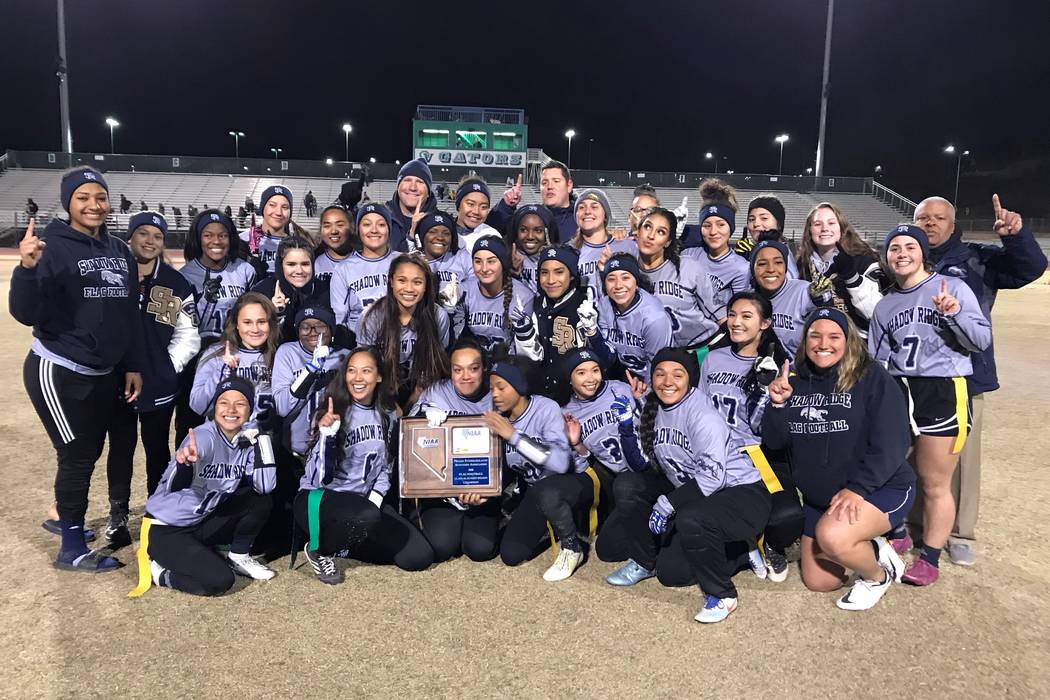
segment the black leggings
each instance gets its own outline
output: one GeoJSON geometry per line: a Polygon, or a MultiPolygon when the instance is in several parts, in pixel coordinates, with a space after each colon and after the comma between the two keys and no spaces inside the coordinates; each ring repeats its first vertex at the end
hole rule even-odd
{"type": "Polygon", "coordinates": [[[441,562],[463,554],[474,561],[487,561],[495,557],[498,552],[501,505],[500,498],[494,496],[483,504],[461,511],[442,499],[421,499],[419,507],[422,531],[433,548],[436,562],[441,562]]]}
{"type": "Polygon", "coordinates": [[[521,502],[512,514],[503,534],[500,550],[501,560],[511,567],[533,558],[548,548],[547,527],[548,521],[556,538],[561,542],[579,537],[577,519],[592,506],[594,494],[592,481],[586,473],[550,475],[528,486],[521,502]]]}
{"type": "Polygon", "coordinates": [[[784,490],[771,495],[771,510],[768,522],[764,529],[765,542],[773,549],[781,553],[803,535],[804,516],[797,490],[791,475],[789,462],[786,453],[767,450],[773,470],[784,490]]]}
{"type": "Polygon", "coordinates": [[[171,420],[175,407],[172,403],[147,413],[136,414],[130,405],[121,397],[116,397],[108,429],[109,445],[107,460],[107,473],[110,501],[126,504],[130,501],[134,454],[137,441],[136,418],[141,427],[141,439],[146,458],[147,496],[152,495],[171,458],[170,435],[171,420]]]}
{"type": "Polygon", "coordinates": [[[204,422],[204,417],[192,410],[189,404],[190,394],[199,360],[207,347],[216,341],[207,342],[202,341],[201,350],[196,357],[189,361],[179,376],[179,385],[175,408],[175,446],[181,445],[187,435],[190,428],[195,428],[204,422]]]}
{"type": "Polygon", "coordinates": [[[227,561],[212,548],[218,544],[229,544],[232,553],[247,553],[270,512],[271,502],[270,497],[245,488],[223,503],[199,524],[187,527],[153,525],[149,531],[148,553],[150,558],[169,571],[169,583],[172,588],[195,595],[208,596],[220,595],[233,587],[235,577],[227,561]]]}
{"type": "MultiPolygon", "coordinates": [[[[599,532],[596,545],[596,553],[599,559],[608,562],[619,562],[629,558],[649,569],[656,567],[658,556],[661,552],[661,540],[649,531],[648,520],[654,504],[660,495],[670,493],[675,488],[660,470],[651,469],[643,472],[626,472],[618,475],[613,484],[615,506],[599,532]]],[[[665,567],[657,567],[659,572],[665,567]]]]}
{"type": "Polygon", "coordinates": [[[95,464],[101,453],[114,399],[119,391],[117,375],[113,372],[99,376],[89,376],[74,372],[29,352],[23,366],[24,384],[32,404],[56,451],[57,469],[54,485],[56,506],[60,519],[73,524],[82,524],[87,510],[90,482],[95,464]]]}
{"type": "MultiPolygon", "coordinates": [[[[428,568],[434,561],[434,550],[419,529],[388,505],[378,509],[366,498],[354,493],[325,490],[319,508],[319,552],[328,557],[346,549],[355,558],[368,563],[388,565],[393,564],[406,571],[419,571],[428,568]]],[[[300,491],[293,504],[293,513],[300,533],[309,533],[307,506],[309,491],[300,491]]]]}

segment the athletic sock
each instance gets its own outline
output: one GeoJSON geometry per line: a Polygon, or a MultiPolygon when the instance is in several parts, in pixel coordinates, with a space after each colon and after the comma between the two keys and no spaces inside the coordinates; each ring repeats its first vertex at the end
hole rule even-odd
{"type": "Polygon", "coordinates": [[[83,523],[75,523],[60,519],[61,533],[62,542],[61,549],[61,554],[70,559],[74,558],[89,551],[86,545],[83,523]]]}
{"type": "Polygon", "coordinates": [[[895,540],[900,539],[904,539],[908,534],[906,527],[903,523],[898,526],[890,531],[887,536],[887,539],[895,540]]]}
{"type": "Polygon", "coordinates": [[[924,544],[921,549],[920,554],[920,558],[935,567],[939,568],[939,558],[941,554],[941,548],[934,548],[924,544]]]}
{"type": "Polygon", "coordinates": [[[560,546],[564,549],[579,553],[583,553],[583,547],[578,538],[574,536],[572,537],[567,537],[560,542],[560,546]]]}

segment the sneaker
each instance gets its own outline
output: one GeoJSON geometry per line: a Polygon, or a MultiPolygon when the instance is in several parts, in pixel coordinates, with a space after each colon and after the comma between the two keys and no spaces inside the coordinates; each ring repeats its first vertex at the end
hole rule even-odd
{"type": "Polygon", "coordinates": [[[961,566],[973,566],[975,563],[975,553],[971,545],[965,542],[957,542],[955,543],[949,543],[948,548],[949,557],[952,563],[961,566]]]}
{"type": "Polygon", "coordinates": [[[720,598],[710,595],[706,595],[704,608],[693,618],[698,622],[708,624],[717,623],[726,619],[737,607],[737,598],[720,598]]]}
{"type": "Polygon", "coordinates": [[[897,582],[901,582],[905,567],[904,561],[884,536],[873,538],[877,548],[877,558],[878,562],[883,569],[887,571],[892,579],[897,582]]]}
{"type": "Polygon", "coordinates": [[[543,575],[544,580],[550,582],[562,581],[570,577],[581,564],[584,556],[583,552],[579,552],[565,547],[562,547],[557,556],[554,563],[543,575]]]}
{"type": "Polygon", "coordinates": [[[152,580],[155,586],[165,586],[161,579],[166,569],[157,562],[151,559],[149,562],[152,580]]]}
{"type": "Polygon", "coordinates": [[[111,514],[108,524],[105,531],[105,536],[110,547],[116,549],[132,545],[132,538],[128,526],[129,515],[127,513],[117,514],[118,515],[111,514]]]}
{"type": "Polygon", "coordinates": [[[337,570],[335,563],[334,558],[322,555],[318,551],[309,549],[309,544],[304,546],[303,551],[316,576],[321,582],[332,585],[342,583],[344,579],[343,575],[337,570]]]}
{"type": "Polygon", "coordinates": [[[768,579],[773,582],[779,583],[785,581],[788,575],[789,564],[785,555],[770,547],[767,542],[764,546],[765,557],[768,573],[768,579]]]}
{"type": "Polygon", "coordinates": [[[655,570],[651,570],[644,567],[632,559],[629,559],[626,563],[609,574],[605,579],[608,584],[621,587],[632,586],[644,580],[655,576],[655,570]]]}
{"type": "Polygon", "coordinates": [[[902,577],[902,581],[916,586],[925,586],[930,585],[937,581],[939,577],[939,568],[920,558],[911,562],[907,567],[905,572],[902,577]]]}
{"type": "Polygon", "coordinates": [[[228,552],[227,558],[235,572],[253,579],[254,580],[271,580],[276,574],[276,572],[254,559],[250,554],[228,552]]]}
{"type": "Polygon", "coordinates": [[[762,579],[766,579],[768,572],[766,563],[762,556],[761,552],[756,548],[749,551],[748,556],[750,568],[757,578],[762,579]]]}
{"type": "Polygon", "coordinates": [[[881,582],[857,578],[853,586],[847,593],[837,600],[836,604],[840,609],[856,611],[870,609],[876,604],[890,587],[893,577],[889,571],[884,570],[886,575],[885,580],[881,582]]]}
{"type": "Polygon", "coordinates": [[[888,540],[894,551],[899,555],[905,554],[911,551],[914,547],[914,543],[910,535],[907,532],[903,538],[893,539],[888,540]]]}

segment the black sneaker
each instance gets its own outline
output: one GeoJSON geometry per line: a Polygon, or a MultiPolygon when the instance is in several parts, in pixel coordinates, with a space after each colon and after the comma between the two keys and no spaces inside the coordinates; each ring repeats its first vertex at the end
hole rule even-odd
{"type": "Polygon", "coordinates": [[[316,576],[321,582],[332,585],[335,585],[343,582],[344,578],[336,567],[334,558],[322,555],[318,551],[309,549],[309,544],[304,546],[303,551],[316,576]]]}
{"type": "Polygon", "coordinates": [[[764,546],[765,557],[767,564],[768,578],[770,581],[779,583],[786,580],[788,573],[788,562],[785,554],[771,547],[767,542],[764,546]]]}
{"type": "Polygon", "coordinates": [[[116,549],[128,546],[132,544],[132,538],[128,526],[129,517],[127,513],[121,514],[111,514],[107,527],[105,531],[105,536],[110,547],[116,549]]]}

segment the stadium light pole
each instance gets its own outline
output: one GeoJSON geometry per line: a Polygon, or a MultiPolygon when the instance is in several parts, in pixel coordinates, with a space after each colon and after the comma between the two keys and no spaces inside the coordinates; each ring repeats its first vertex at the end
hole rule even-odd
{"type": "Polygon", "coordinates": [[[817,177],[823,176],[823,166],[825,151],[825,133],[827,117],[827,105],[830,88],[829,80],[832,38],[834,0],[828,0],[828,7],[826,24],[821,101],[815,169],[815,173],[817,177]]]}
{"type": "Polygon", "coordinates": [[[270,149],[274,156],[274,160],[278,160],[278,154],[282,153],[284,149],[277,147],[271,147],[270,149]]]}
{"type": "Polygon", "coordinates": [[[958,207],[958,195],[961,167],[961,158],[970,154],[970,150],[963,150],[959,151],[952,145],[950,144],[944,148],[944,153],[951,155],[956,155],[957,159],[957,166],[956,171],[954,195],[952,203],[954,206],[958,207]]]}
{"type": "Polygon", "coordinates": [[[783,154],[784,145],[789,139],[789,135],[785,133],[780,135],[775,138],[775,142],[779,144],[780,148],[780,153],[778,169],[778,175],[782,174],[782,170],[783,154]]]}
{"type": "MultiPolygon", "coordinates": [[[[59,82],[60,100],[61,144],[64,152],[71,155],[73,151],[73,144],[70,119],[68,73],[68,64],[66,56],[66,47],[64,9],[64,0],[57,0],[58,54],[55,74],[59,82]]],[[[70,156],[70,166],[72,161],[70,156]]]]}
{"type": "Polygon", "coordinates": [[[348,123],[345,123],[341,126],[345,136],[345,161],[349,162],[349,137],[352,130],[352,125],[348,123]]]}
{"type": "Polygon", "coordinates": [[[565,136],[568,140],[567,163],[566,162],[567,167],[571,169],[571,146],[572,140],[576,133],[573,129],[570,129],[565,132],[565,136]]]}
{"type": "Polygon", "coordinates": [[[705,153],[705,160],[712,160],[714,164],[714,174],[718,174],[718,159],[716,155],[712,152],[709,151],[705,153]]]}
{"type": "Polygon", "coordinates": [[[244,132],[234,131],[227,132],[234,138],[235,142],[235,157],[239,164],[239,138],[245,137],[244,132]]]}
{"type": "Polygon", "coordinates": [[[109,128],[110,132],[111,150],[111,154],[115,154],[114,137],[114,128],[120,126],[120,123],[115,119],[111,117],[106,117],[105,122],[109,128]]]}

